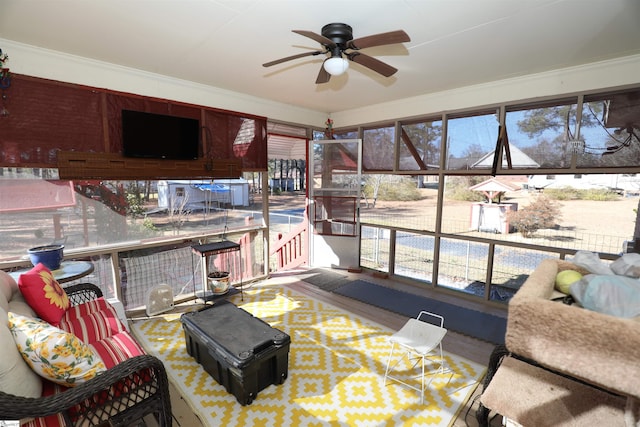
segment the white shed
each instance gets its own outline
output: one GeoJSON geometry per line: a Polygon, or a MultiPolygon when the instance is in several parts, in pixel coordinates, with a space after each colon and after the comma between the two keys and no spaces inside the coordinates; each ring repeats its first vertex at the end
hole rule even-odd
{"type": "Polygon", "coordinates": [[[227,180],[164,180],[158,182],[158,207],[162,209],[169,209],[171,206],[176,207],[182,206],[188,209],[195,210],[209,208],[213,205],[218,207],[231,205],[232,206],[249,206],[249,200],[248,181],[241,179],[231,179],[227,180]]]}
{"type": "Polygon", "coordinates": [[[207,180],[164,180],[158,182],[158,208],[165,209],[181,207],[193,210],[203,209],[207,203],[215,202],[218,203],[228,203],[229,197],[229,189],[221,185],[216,191],[211,191],[214,189],[203,189],[198,187],[202,186],[211,185],[211,181],[207,180]]]}
{"type": "Polygon", "coordinates": [[[167,209],[173,206],[179,206],[183,204],[197,203],[204,201],[204,196],[202,192],[191,186],[192,181],[186,180],[163,180],[158,182],[157,186],[158,192],[158,207],[160,208],[167,209]]]}
{"type": "Polygon", "coordinates": [[[238,179],[216,179],[215,183],[226,187],[230,193],[230,198],[229,202],[233,207],[240,206],[250,206],[249,183],[245,178],[240,178],[238,179]]]}

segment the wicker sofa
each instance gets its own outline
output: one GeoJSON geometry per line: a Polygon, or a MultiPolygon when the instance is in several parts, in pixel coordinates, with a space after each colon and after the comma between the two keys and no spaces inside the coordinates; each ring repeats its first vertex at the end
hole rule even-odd
{"type": "MultiPolygon", "coordinates": [[[[24,347],[16,344],[20,341],[16,338],[16,319],[45,328],[47,324],[36,317],[36,312],[28,303],[15,280],[4,271],[0,271],[0,318],[4,319],[0,327],[0,344],[3,348],[0,360],[0,420],[20,420],[22,424],[30,427],[73,426],[125,426],[150,414],[155,416],[160,426],[170,427],[172,423],[168,381],[165,369],[161,361],[145,352],[118,318],[116,310],[107,301],[98,287],[88,283],[70,286],[63,289],[69,304],[53,335],[65,336],[76,343],[78,337],[95,357],[90,358],[96,368],[95,375],[82,377],[82,373],[66,370],[81,380],[68,384],[36,374],[32,361],[27,364],[24,347]]],[[[48,361],[60,360],[55,348],[39,354],[39,359],[48,361]]]]}

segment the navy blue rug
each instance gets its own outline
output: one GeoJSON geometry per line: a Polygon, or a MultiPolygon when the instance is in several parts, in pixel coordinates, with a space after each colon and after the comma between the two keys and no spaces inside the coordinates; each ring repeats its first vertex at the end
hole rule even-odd
{"type": "Polygon", "coordinates": [[[361,280],[355,280],[337,288],[332,292],[393,312],[410,317],[416,317],[422,309],[444,316],[444,327],[451,330],[496,344],[504,344],[506,328],[506,318],[496,316],[465,308],[428,298],[389,288],[361,280]]]}

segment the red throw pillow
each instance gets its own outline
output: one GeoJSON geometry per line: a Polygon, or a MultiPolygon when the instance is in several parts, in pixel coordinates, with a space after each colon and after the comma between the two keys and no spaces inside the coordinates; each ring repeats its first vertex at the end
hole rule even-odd
{"type": "Polygon", "coordinates": [[[57,326],[70,304],[67,294],[64,290],[54,278],[50,270],[40,262],[28,272],[20,275],[18,282],[18,286],[26,301],[41,319],[53,325],[57,326]]]}

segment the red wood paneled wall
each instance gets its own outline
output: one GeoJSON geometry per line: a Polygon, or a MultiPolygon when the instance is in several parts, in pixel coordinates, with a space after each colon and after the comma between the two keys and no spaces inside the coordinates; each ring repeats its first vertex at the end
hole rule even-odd
{"type": "Polygon", "coordinates": [[[241,161],[243,171],[267,171],[266,118],[161,99],[14,74],[11,85],[5,92],[6,97],[5,104],[10,116],[0,118],[0,167],[57,167],[57,151],[122,153],[121,110],[128,109],[200,119],[201,129],[201,158],[214,160],[233,159],[241,161]]]}

